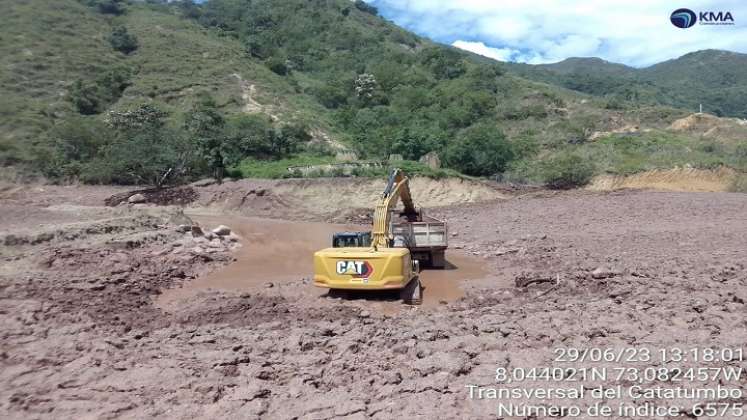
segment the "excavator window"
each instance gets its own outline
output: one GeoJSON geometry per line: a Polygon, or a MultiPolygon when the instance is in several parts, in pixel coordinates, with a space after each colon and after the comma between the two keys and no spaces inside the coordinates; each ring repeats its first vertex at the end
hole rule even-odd
{"type": "Polygon", "coordinates": [[[371,232],[342,232],[340,233],[335,233],[333,237],[333,248],[348,247],[369,247],[371,244],[371,232]]]}

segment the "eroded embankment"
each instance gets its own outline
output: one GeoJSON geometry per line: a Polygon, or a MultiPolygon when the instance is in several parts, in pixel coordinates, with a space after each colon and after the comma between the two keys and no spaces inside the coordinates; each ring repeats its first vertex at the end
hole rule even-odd
{"type": "MultiPolygon", "coordinates": [[[[282,218],[292,220],[334,221],[343,222],[354,219],[360,214],[371,210],[379,200],[387,181],[383,179],[357,178],[325,178],[320,179],[264,180],[240,180],[208,185],[199,188],[200,197],[195,206],[256,217],[282,218]]],[[[417,207],[447,206],[506,198],[505,194],[489,183],[452,178],[438,180],[428,178],[416,177],[411,180],[411,190],[417,207]]]]}
{"type": "Polygon", "coordinates": [[[702,192],[717,192],[728,191],[736,176],[736,172],[729,168],[722,167],[714,170],[688,168],[658,169],[625,176],[621,175],[607,175],[597,176],[586,189],[593,191],[609,191],[623,189],[646,189],[664,191],[702,192]]]}

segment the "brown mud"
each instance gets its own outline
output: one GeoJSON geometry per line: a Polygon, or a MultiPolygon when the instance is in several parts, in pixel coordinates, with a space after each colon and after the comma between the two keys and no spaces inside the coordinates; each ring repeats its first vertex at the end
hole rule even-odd
{"type": "MultiPolygon", "coordinates": [[[[100,187],[16,187],[0,190],[0,414],[3,419],[114,418],[376,419],[407,418],[450,418],[495,419],[498,400],[469,399],[466,385],[503,386],[495,381],[495,368],[660,368],[659,360],[624,363],[571,364],[554,360],[553,350],[561,347],[611,349],[640,348],[744,348],[747,337],[747,195],[728,193],[621,192],[539,192],[484,202],[462,201],[428,211],[450,223],[449,259],[458,270],[424,271],[425,296],[445,295],[447,302],[410,308],[392,300],[368,298],[334,299],[309,284],[304,251],[327,246],[334,225],[296,224],[301,220],[330,221],[328,210],[313,214],[292,204],[307,200],[272,188],[291,185],[265,183],[266,192],[248,181],[227,186],[195,187],[201,203],[210,203],[210,211],[223,206],[251,217],[272,215],[278,225],[263,219],[237,219],[219,214],[198,220],[208,229],[225,222],[241,236],[239,248],[232,239],[193,237],[178,225],[189,222],[179,208],[130,205],[103,207],[104,199],[123,189],[100,187]],[[201,287],[172,300],[166,311],[153,304],[160,295],[185,290],[198,283],[221,284],[223,288],[201,287]],[[245,271],[261,273],[246,289],[245,271]],[[289,249],[285,239],[305,235],[289,249]]],[[[729,387],[747,395],[747,375],[738,378],[686,381],[686,388],[729,387]]],[[[650,397],[645,403],[684,407],[674,418],[695,418],[691,406],[715,401],[650,397]]],[[[746,360],[667,363],[670,368],[747,368],[746,360]]],[[[523,389],[574,384],[539,382],[509,384],[523,389]]],[[[629,386],[611,377],[584,386],[629,386]]],[[[587,396],[571,402],[583,409],[599,401],[587,396]]],[[[672,382],[653,378],[645,386],[671,388],[672,382]]],[[[547,399],[535,403],[568,405],[568,400],[547,399]]],[[[609,402],[642,403],[626,397],[609,402]]]]}
{"type": "MultiPolygon", "coordinates": [[[[309,278],[313,271],[312,255],[316,251],[330,246],[333,233],[343,231],[363,231],[367,227],[358,225],[331,224],[318,222],[300,222],[233,215],[221,215],[190,212],[189,217],[202,226],[228,225],[246,243],[251,245],[239,249],[233,254],[235,261],[205,276],[169,289],[162,290],[155,300],[157,306],[167,311],[190,297],[209,290],[219,290],[237,292],[249,292],[282,283],[297,288],[302,295],[317,296],[326,294],[327,289],[320,289],[300,279],[309,278]]],[[[465,295],[460,285],[462,281],[480,279],[486,276],[483,261],[455,250],[447,252],[447,267],[442,270],[423,269],[420,276],[423,287],[423,306],[430,307],[454,301],[465,295]]],[[[399,300],[396,292],[358,292],[347,295],[351,299],[372,300],[378,302],[399,300]]],[[[391,314],[401,308],[399,301],[387,305],[379,303],[382,309],[391,314]]]]}

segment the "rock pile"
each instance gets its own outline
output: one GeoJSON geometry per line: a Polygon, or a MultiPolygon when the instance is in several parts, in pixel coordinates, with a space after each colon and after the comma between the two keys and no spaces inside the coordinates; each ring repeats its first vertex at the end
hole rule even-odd
{"type": "Polygon", "coordinates": [[[198,225],[192,225],[182,224],[177,227],[176,231],[183,234],[182,238],[170,244],[171,248],[171,252],[176,254],[188,252],[196,255],[209,254],[234,250],[242,246],[240,242],[240,237],[231,231],[230,227],[223,225],[218,226],[211,230],[206,231],[198,225]]]}

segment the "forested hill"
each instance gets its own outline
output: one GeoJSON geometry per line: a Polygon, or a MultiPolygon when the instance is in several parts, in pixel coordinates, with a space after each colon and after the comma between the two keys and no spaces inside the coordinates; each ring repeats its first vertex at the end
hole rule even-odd
{"type": "Polygon", "coordinates": [[[570,58],[558,63],[542,65],[509,64],[510,70],[524,77],[603,97],[623,103],[636,104],[659,104],[694,110],[698,110],[701,103],[707,112],[720,116],[747,118],[747,54],[716,50],[704,50],[687,54],[681,57],[640,69],[609,62],[596,58],[570,58]]]}
{"type": "MultiPolygon", "coordinates": [[[[0,46],[0,167],[43,176],[50,180],[114,183],[176,183],[223,171],[235,176],[286,176],[285,165],[330,162],[342,154],[355,159],[383,159],[394,153],[414,162],[428,152],[437,152],[447,169],[475,176],[501,176],[522,181],[541,182],[577,169],[584,176],[569,179],[586,181],[592,173],[642,170],[651,167],[715,160],[700,154],[671,155],[669,151],[687,142],[695,154],[698,137],[676,138],[662,131],[688,111],[658,104],[654,83],[676,82],[677,78],[639,82],[640,71],[595,60],[594,79],[607,84],[602,92],[562,82],[585,68],[584,61],[536,68],[501,63],[424,39],[379,17],[376,9],[362,1],[336,0],[210,0],[198,5],[190,1],[64,0],[18,0],[5,3],[0,46]],[[632,127],[646,127],[633,146],[623,149],[613,136],[632,127]],[[606,94],[630,87],[636,95],[606,94]],[[666,148],[666,153],[651,154],[650,145],[666,148]]],[[[731,143],[716,150],[721,157],[733,152],[731,143]]],[[[412,171],[425,170],[413,164],[412,171]]]]}

